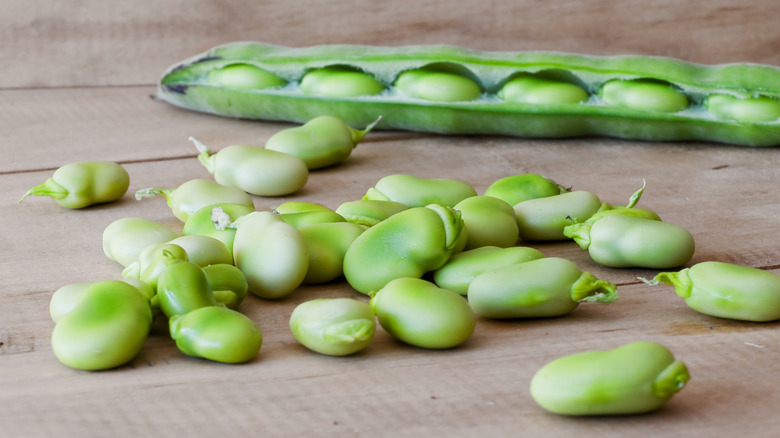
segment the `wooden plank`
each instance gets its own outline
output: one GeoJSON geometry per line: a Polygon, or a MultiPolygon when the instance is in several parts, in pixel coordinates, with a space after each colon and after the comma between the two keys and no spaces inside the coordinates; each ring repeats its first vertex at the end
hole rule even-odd
{"type": "Polygon", "coordinates": [[[37,169],[54,169],[68,162],[79,160],[105,160],[126,162],[197,156],[196,148],[188,141],[189,136],[224,142],[223,146],[236,142],[262,146],[265,139],[284,125],[233,120],[181,110],[150,98],[156,88],[152,86],[78,89],[2,90],[0,96],[6,104],[0,110],[6,135],[2,140],[8,159],[0,163],[0,173],[26,171],[37,169]]]}
{"type": "Polygon", "coordinates": [[[0,25],[0,59],[4,60],[5,73],[0,80],[0,88],[121,85],[154,83],[165,68],[179,60],[219,44],[239,40],[256,40],[295,46],[325,43],[353,43],[387,45],[447,43],[487,50],[550,50],[602,54],[633,53],[672,56],[705,63],[748,61],[779,65],[780,56],[777,52],[779,4],[774,0],[688,2],[627,0],[618,3],[599,0],[569,0],[553,2],[529,0],[519,2],[467,0],[443,3],[432,0],[403,0],[357,7],[352,0],[311,0],[292,4],[279,0],[263,2],[230,1],[224,2],[171,0],[164,2],[140,0],[131,4],[90,0],[71,3],[32,0],[4,2],[0,25]]]}
{"type": "MultiPolygon", "coordinates": [[[[141,354],[125,367],[94,373],[71,370],[58,362],[51,351],[48,303],[53,291],[66,283],[118,278],[121,267],[101,253],[101,232],[113,219],[142,216],[181,230],[162,198],[135,201],[132,192],[150,186],[173,187],[193,177],[207,177],[186,137],[193,135],[218,150],[233,143],[260,144],[286,124],[231,120],[184,111],[149,99],[160,71],[177,60],[224,42],[251,38],[295,46],[337,41],[376,44],[451,43],[492,50],[561,50],[603,54],[632,52],[675,56],[703,62],[752,61],[779,64],[777,21],[780,5],[774,0],[691,2],[518,1],[502,2],[403,0],[357,8],[354,1],[280,2],[136,2],[125,4],[87,0],[69,4],[33,1],[6,3],[0,19],[0,57],[7,69],[0,81],[0,150],[0,278],[4,279],[0,325],[0,423],[8,436],[130,436],[166,434],[302,436],[472,436],[481,434],[542,436],[737,435],[765,436],[777,427],[777,323],[742,323],[708,317],[690,310],[669,286],[648,286],[635,279],[657,271],[601,268],[571,242],[532,244],[549,255],[567,257],[585,269],[620,285],[621,299],[610,305],[584,304],[567,317],[529,321],[479,321],[475,334],[461,349],[429,351],[402,345],[380,329],[374,343],[357,357],[335,358],[314,354],[298,344],[286,325],[294,306],[310,298],[346,296],[366,300],[342,282],[301,288],[283,300],[267,301],[250,296],[241,307],[262,329],[265,343],[256,361],[234,367],[185,357],[168,338],[165,321],[158,320],[141,354]],[[548,360],[585,349],[606,349],[639,339],[663,343],[689,365],[694,380],[664,408],[650,415],[580,419],[547,414],[528,395],[529,378],[548,360]],[[19,205],[19,196],[64,163],[89,159],[119,160],[131,174],[131,190],[120,202],[77,211],[65,210],[49,199],[32,198],[19,205]]],[[[471,183],[480,193],[494,180],[514,173],[537,172],[573,188],[593,191],[609,203],[623,204],[645,177],[649,185],[640,205],[693,232],[698,247],[693,262],[716,259],[780,272],[780,250],[774,241],[780,207],[774,188],[780,174],[778,151],[699,143],[639,143],[606,139],[541,140],[488,137],[449,137],[402,133],[373,133],[343,166],[313,172],[305,189],[291,197],[254,199],[258,210],[292,199],[319,202],[332,207],[359,197],[381,177],[393,173],[455,178],[471,183]]]]}

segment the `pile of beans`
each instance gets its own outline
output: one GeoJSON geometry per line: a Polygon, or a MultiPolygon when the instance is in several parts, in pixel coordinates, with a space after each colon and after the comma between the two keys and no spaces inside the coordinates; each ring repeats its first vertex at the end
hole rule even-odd
{"type": "MultiPolygon", "coordinates": [[[[539,174],[518,174],[495,181],[481,195],[465,181],[398,174],[384,176],[358,200],[350,200],[333,209],[319,204],[289,201],[270,211],[255,211],[252,196],[292,195],[306,184],[310,171],[343,163],[361,139],[383,120],[380,116],[360,131],[336,116],[319,116],[300,126],[278,132],[262,147],[233,145],[212,154],[208,146],[193,138],[199,159],[214,179],[192,179],[175,188],[150,188],[137,191],[136,198],[164,195],[173,215],[183,222],[182,235],[145,218],[121,218],[103,230],[103,253],[123,266],[122,279],[65,285],[53,294],[49,308],[55,324],[51,343],[57,359],[74,369],[99,370],[123,365],[139,354],[155,317],[167,318],[171,337],[183,354],[226,363],[244,363],[258,355],[263,338],[256,324],[237,310],[248,294],[264,299],[282,299],[303,284],[325,283],[343,278],[360,296],[309,300],[296,307],[289,319],[290,329],[303,346],[323,355],[350,355],[368,347],[378,324],[399,341],[429,350],[458,347],[472,335],[479,318],[509,319],[566,316],[584,302],[612,303],[619,298],[616,285],[582,270],[569,260],[549,256],[519,243],[570,239],[587,251],[595,262],[608,267],[680,268],[690,261],[696,248],[690,232],[636,206],[645,186],[635,192],[626,206],[610,205],[588,190],[573,191],[539,174]]],[[[531,395],[545,409],[566,415],[626,414],[655,410],[683,387],[689,378],[687,367],[661,345],[638,341],[607,352],[584,352],[558,359],[539,370],[532,380],[531,395]],[[611,395],[597,400],[581,399],[588,390],[611,395]],[[610,381],[609,368],[632,369],[610,381]]],[[[661,272],[648,284],[669,283],[694,310],[718,317],[752,321],[780,320],[780,277],[757,269],[706,261],[676,272],[661,272]]],[[[24,195],[50,196],[65,207],[76,208],[116,200],[128,191],[128,174],[117,164],[88,162],[65,165],[48,180],[24,195]]],[[[412,99],[451,103],[485,99],[483,85],[473,80],[459,65],[437,63],[402,71],[393,84],[394,91],[412,99]]],[[[604,83],[597,92],[600,105],[630,108],[652,113],[681,112],[689,106],[689,98],[678,87],[653,79],[616,79],[604,83]]],[[[594,97],[567,73],[513,74],[496,93],[500,100],[545,105],[588,104],[594,97]]],[[[299,82],[302,94],[338,98],[386,94],[387,85],[361,69],[340,65],[309,70],[299,82]]],[[[780,105],[774,98],[713,95],[702,101],[717,117],[751,123],[780,118],[780,105]]],[[[289,86],[287,80],[251,64],[233,63],[209,70],[206,80],[221,87],[248,90],[289,86]]]]}

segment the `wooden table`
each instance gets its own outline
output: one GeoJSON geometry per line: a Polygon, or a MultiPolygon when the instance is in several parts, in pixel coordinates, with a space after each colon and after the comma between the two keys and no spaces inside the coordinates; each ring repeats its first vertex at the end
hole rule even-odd
{"type": "MultiPolygon", "coordinates": [[[[654,271],[606,269],[570,242],[533,245],[549,255],[562,256],[619,285],[622,298],[612,305],[583,304],[570,316],[543,320],[499,322],[480,319],[474,336],[459,349],[430,351],[402,345],[380,329],[369,349],[353,357],[336,358],[315,354],[298,344],[286,325],[295,305],[314,297],[361,297],[344,283],[302,287],[278,302],[249,297],[241,307],[262,329],[265,342],[257,359],[244,365],[225,365],[186,357],[178,351],[159,321],[139,356],[125,367],[103,372],[76,371],[59,363],[51,351],[48,303],[53,290],[68,283],[119,278],[121,267],[102,254],[101,233],[112,220],[136,215],[181,228],[161,198],[136,202],[131,193],[149,186],[174,187],[191,178],[208,177],[187,137],[194,136],[217,149],[235,143],[262,145],[271,134],[290,125],[232,120],[181,110],[149,98],[164,67],[229,40],[255,40],[298,46],[322,43],[406,44],[447,43],[489,50],[554,50],[598,54],[635,53],[672,56],[705,63],[747,61],[780,65],[780,4],[775,0],[689,2],[661,1],[425,1],[363,2],[342,0],[296,2],[196,1],[62,2],[4,1],[0,24],[0,128],[2,149],[0,205],[2,302],[0,309],[0,436],[487,436],[775,436],[780,422],[780,346],[777,323],[741,323],[704,316],[689,309],[669,286],[649,287],[636,279],[654,271]],[[571,418],[545,413],[528,395],[529,380],[537,369],[554,358],[585,349],[608,349],[637,339],[663,343],[689,365],[693,380],[666,406],[653,414],[625,417],[571,418]],[[18,205],[18,198],[64,163],[83,160],[119,161],[131,174],[130,192],[118,202],[78,211],[65,210],[49,199],[35,198],[18,205]]],[[[289,198],[254,198],[257,209],[267,209],[289,199],[320,202],[332,208],[359,197],[382,176],[394,173],[461,179],[481,191],[499,177],[526,172],[542,173],[564,185],[597,193],[604,201],[620,204],[646,179],[647,189],[640,205],[691,231],[698,243],[693,262],[719,260],[780,272],[780,193],[780,156],[776,150],[701,143],[642,143],[601,138],[558,140],[442,136],[387,132],[372,134],[343,166],[314,172],[303,191],[289,198]]]]}

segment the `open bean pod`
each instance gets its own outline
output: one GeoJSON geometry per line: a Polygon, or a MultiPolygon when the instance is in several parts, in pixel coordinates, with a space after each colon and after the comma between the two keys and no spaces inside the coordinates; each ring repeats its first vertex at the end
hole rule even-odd
{"type": "Polygon", "coordinates": [[[209,113],[240,118],[305,122],[323,114],[338,117],[351,126],[365,126],[382,116],[377,128],[454,134],[483,134],[551,138],[599,135],[628,139],[656,141],[701,140],[751,146],[772,146],[780,144],[780,67],[745,63],[703,65],[670,58],[642,56],[592,56],[551,52],[485,52],[450,46],[379,47],[352,45],[327,45],[291,48],[256,42],[236,42],[220,46],[171,66],[161,77],[156,97],[178,106],[209,113]],[[317,87],[303,86],[310,74],[319,76],[317,87]],[[339,80],[339,85],[328,85],[332,79],[339,80]]]}

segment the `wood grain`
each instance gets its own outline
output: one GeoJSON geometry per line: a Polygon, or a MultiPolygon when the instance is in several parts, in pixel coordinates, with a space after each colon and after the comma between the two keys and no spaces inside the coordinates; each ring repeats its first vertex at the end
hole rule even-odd
{"type": "MultiPolygon", "coordinates": [[[[231,144],[260,144],[287,124],[233,120],[185,111],[150,99],[158,74],[176,61],[224,42],[247,39],[294,45],[326,43],[403,44],[450,43],[488,50],[556,50],[598,54],[635,53],[673,56],[705,63],[749,61],[780,65],[779,3],[773,0],[690,2],[490,0],[363,2],[344,0],[288,2],[272,1],[179,0],[122,2],[5,1],[0,19],[0,55],[5,69],[0,79],[0,276],[0,436],[457,436],[621,437],[626,436],[773,436],[778,426],[778,323],[752,324],[707,317],[690,310],[669,286],[649,286],[636,279],[656,271],[601,268],[571,242],[531,244],[549,255],[567,257],[598,276],[619,284],[621,298],[611,305],[583,304],[572,315],[552,319],[502,322],[480,319],[474,336],[462,347],[446,351],[429,351],[402,345],[380,329],[374,343],[357,357],[335,358],[314,354],[297,343],[286,324],[295,305],[314,297],[364,298],[343,282],[301,288],[277,302],[250,297],[240,307],[262,330],[265,342],[258,358],[247,364],[231,366],[189,358],[180,353],[167,335],[165,321],[157,321],[141,354],[126,366],[106,372],[78,372],[59,363],[51,351],[48,305],[52,292],[67,283],[119,278],[121,267],[101,253],[101,234],[111,220],[139,215],[181,230],[162,198],[135,201],[131,193],[146,186],[174,187],[191,178],[208,178],[187,138],[192,135],[218,150],[231,144]],[[693,379],[668,405],[653,414],[627,417],[571,418],[547,414],[527,394],[531,376],[546,361],[584,349],[604,349],[640,339],[663,343],[689,365],[693,379]],[[17,199],[63,163],[92,159],[122,162],[132,177],[130,191],[118,202],[73,212],[43,198],[17,199]]],[[[538,172],[574,188],[592,191],[608,202],[622,205],[645,178],[648,185],[640,204],[692,232],[698,245],[693,261],[721,260],[780,272],[780,246],[775,236],[780,226],[779,151],[700,143],[641,143],[600,138],[559,140],[440,136],[384,131],[370,134],[344,165],[315,172],[302,192],[283,198],[254,198],[257,209],[268,209],[289,199],[319,202],[331,207],[358,198],[381,177],[393,173],[461,179],[481,192],[495,179],[517,173],[538,172]]]]}

